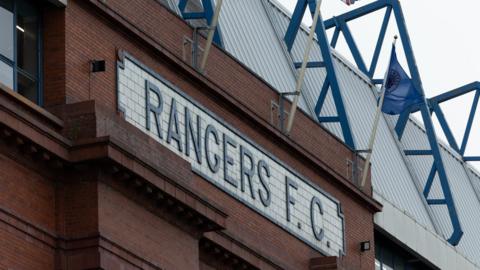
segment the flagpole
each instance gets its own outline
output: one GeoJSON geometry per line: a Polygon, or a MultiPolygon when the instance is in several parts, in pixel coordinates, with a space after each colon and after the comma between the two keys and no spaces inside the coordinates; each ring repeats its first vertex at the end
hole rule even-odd
{"type": "Polygon", "coordinates": [[[300,96],[303,83],[307,66],[310,53],[311,49],[313,45],[314,36],[318,21],[320,16],[320,12],[322,0],[318,0],[316,8],[314,15],[313,20],[309,34],[308,39],[307,45],[305,50],[302,64],[300,70],[299,75],[296,82],[295,95],[290,111],[288,120],[287,125],[286,132],[287,136],[290,132],[292,127],[295,114],[300,96]]]}
{"type": "Polygon", "coordinates": [[[204,71],[213,40],[216,30],[220,13],[223,1],[224,0],[218,0],[216,4],[216,6],[209,30],[207,38],[205,50],[202,59],[200,67],[200,71],[204,71]]]}
{"type": "MultiPolygon", "coordinates": [[[[363,188],[365,184],[368,175],[368,171],[370,166],[370,162],[373,150],[373,148],[380,119],[381,109],[383,105],[385,94],[385,86],[390,66],[391,58],[385,74],[381,89],[381,94],[378,106],[376,112],[374,120],[374,124],[372,130],[369,141],[367,157],[366,158],[363,170],[362,178],[360,187],[363,188]]],[[[395,46],[398,37],[395,35],[394,37],[393,46],[395,46]]]]}

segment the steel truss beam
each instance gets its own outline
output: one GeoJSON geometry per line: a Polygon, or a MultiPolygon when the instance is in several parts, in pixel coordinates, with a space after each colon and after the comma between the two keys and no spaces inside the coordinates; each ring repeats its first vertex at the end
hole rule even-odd
{"type": "MultiPolygon", "coordinates": [[[[325,29],[335,28],[331,45],[335,46],[337,42],[340,32],[342,32],[356,64],[359,69],[369,76],[373,83],[382,83],[382,80],[373,79],[392,12],[395,18],[414,86],[424,96],[423,88],[403,14],[400,4],[398,0],[379,0],[372,3],[335,17],[325,21],[324,26],[325,29]],[[382,9],[386,10],[370,66],[368,70],[360,52],[347,25],[348,22],[370,14],[382,9]]],[[[426,201],[430,205],[444,205],[447,207],[453,230],[452,234],[448,240],[454,246],[458,244],[463,234],[442,158],[437,138],[431,117],[431,109],[426,101],[414,108],[421,113],[429,142],[430,149],[410,150],[405,150],[405,155],[411,155],[432,156],[434,160],[432,168],[423,191],[426,201]],[[431,187],[436,175],[438,176],[444,197],[444,199],[429,199],[429,195],[431,187]]],[[[399,140],[401,140],[402,134],[407,123],[412,110],[409,110],[400,115],[395,128],[399,140]]],[[[461,152],[468,139],[469,131],[468,131],[460,149],[461,152]]],[[[437,115],[441,114],[440,107],[434,109],[439,112],[437,115]]],[[[476,97],[478,103],[478,94],[476,97]]]]}
{"type": "MultiPolygon", "coordinates": [[[[189,0],[180,0],[178,6],[179,9],[184,20],[205,19],[207,22],[208,26],[210,26],[212,22],[214,14],[214,5],[213,0],[201,0],[203,8],[203,12],[187,12],[186,9],[189,0]]],[[[223,42],[221,36],[221,32],[219,26],[217,26],[213,39],[214,43],[223,48],[223,42]]]]}
{"type": "MultiPolygon", "coordinates": [[[[345,143],[353,149],[355,149],[355,145],[344,104],[337,78],[332,58],[331,51],[325,29],[323,20],[320,14],[315,32],[317,38],[317,42],[320,48],[323,60],[323,62],[311,62],[307,64],[307,68],[317,68],[322,67],[326,68],[327,75],[320,94],[319,98],[315,107],[315,112],[319,122],[336,122],[340,124],[345,143]],[[333,117],[320,117],[320,115],[329,87],[331,91],[338,115],[333,117]]],[[[313,17],[317,4],[315,0],[298,0],[291,20],[284,38],[288,52],[291,53],[292,48],[301,26],[301,22],[308,6],[313,19],[313,17]]],[[[298,66],[297,62],[294,66],[298,66]]]]}
{"type": "MultiPolygon", "coordinates": [[[[480,82],[474,82],[444,93],[434,97],[427,99],[431,112],[435,114],[450,146],[461,155],[464,161],[480,161],[480,156],[475,156],[465,157],[465,153],[470,136],[474,119],[480,99],[480,82]],[[451,129],[440,106],[440,104],[467,94],[472,92],[476,93],[475,94],[472,105],[470,109],[469,116],[461,144],[458,144],[454,137],[451,129]]],[[[402,137],[405,127],[405,123],[398,123],[397,133],[402,137]]],[[[419,108],[414,107],[410,109],[410,113],[418,112],[419,108]]]]}

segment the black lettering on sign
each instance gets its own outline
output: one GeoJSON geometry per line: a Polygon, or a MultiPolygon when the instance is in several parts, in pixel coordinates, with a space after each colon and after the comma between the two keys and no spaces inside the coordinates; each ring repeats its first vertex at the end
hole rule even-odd
{"type": "Polygon", "coordinates": [[[195,132],[193,126],[190,111],[187,106],[186,108],[185,106],[185,152],[187,156],[190,156],[190,137],[192,140],[198,164],[202,164],[201,140],[201,119],[199,115],[198,114],[196,118],[197,126],[197,132],[195,132]]]}
{"type": "Polygon", "coordinates": [[[240,146],[240,164],[241,186],[241,191],[245,193],[245,177],[248,181],[248,183],[251,195],[252,198],[255,199],[255,195],[253,185],[253,178],[255,174],[255,170],[254,169],[255,165],[252,153],[247,149],[241,145],[240,146]],[[246,169],[247,163],[246,165],[246,161],[247,157],[249,159],[250,167],[246,169]]]}
{"type": "Polygon", "coordinates": [[[267,163],[263,160],[259,160],[257,167],[257,171],[261,185],[264,188],[265,194],[260,191],[262,190],[258,189],[259,196],[262,203],[265,207],[269,206],[271,202],[271,191],[269,186],[265,178],[266,177],[270,178],[270,169],[267,163]],[[265,175],[262,173],[264,171],[265,175]]]}
{"type": "Polygon", "coordinates": [[[218,138],[218,134],[216,129],[213,125],[209,124],[206,129],[205,134],[205,148],[206,158],[208,166],[212,173],[216,173],[219,171],[220,163],[220,159],[219,155],[215,154],[213,154],[213,160],[212,162],[210,147],[210,136],[212,135],[214,140],[217,145],[220,145],[218,138]]]}
{"type": "Polygon", "coordinates": [[[290,214],[291,213],[290,209],[290,205],[295,205],[296,200],[292,197],[290,193],[290,189],[293,189],[298,190],[298,184],[291,179],[287,176],[286,177],[286,211],[287,221],[289,222],[291,221],[290,214]]]}
{"type": "Polygon", "coordinates": [[[316,239],[320,241],[323,240],[324,236],[324,230],[322,227],[320,230],[316,230],[315,215],[315,207],[317,207],[320,215],[323,216],[323,206],[321,200],[317,197],[314,196],[311,201],[310,207],[311,225],[313,233],[316,239]]]}
{"type": "Polygon", "coordinates": [[[146,100],[145,98],[146,106],[146,130],[150,131],[151,118],[151,113],[153,113],[156,125],[157,133],[160,139],[163,139],[162,131],[161,126],[161,120],[160,116],[162,112],[163,108],[163,98],[160,91],[158,87],[147,80],[145,80],[145,90],[146,100]],[[158,105],[154,106],[151,102],[150,97],[152,91],[157,97],[158,101],[158,105]]]}
{"type": "Polygon", "coordinates": [[[176,100],[172,98],[172,101],[170,111],[168,126],[167,137],[167,143],[169,143],[170,144],[172,139],[176,141],[179,152],[183,152],[182,147],[183,149],[182,144],[181,137],[179,131],[178,115],[177,111],[176,100]]]}
{"type": "Polygon", "coordinates": [[[230,146],[233,148],[237,148],[237,142],[235,141],[230,137],[224,133],[223,136],[223,143],[224,171],[224,180],[226,181],[235,187],[238,187],[238,181],[228,174],[228,166],[232,166],[234,165],[234,161],[232,157],[228,155],[228,147],[230,146]]]}

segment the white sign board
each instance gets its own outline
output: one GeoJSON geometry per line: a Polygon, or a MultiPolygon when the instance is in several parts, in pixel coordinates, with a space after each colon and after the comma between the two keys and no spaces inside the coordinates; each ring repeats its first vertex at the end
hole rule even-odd
{"type": "Polygon", "coordinates": [[[126,120],[190,163],[193,171],[239,201],[315,249],[326,255],[337,256],[345,252],[344,220],[339,202],[310,181],[302,176],[217,116],[194,101],[180,90],[129,55],[125,53],[123,59],[117,66],[118,108],[124,112],[126,120]]]}

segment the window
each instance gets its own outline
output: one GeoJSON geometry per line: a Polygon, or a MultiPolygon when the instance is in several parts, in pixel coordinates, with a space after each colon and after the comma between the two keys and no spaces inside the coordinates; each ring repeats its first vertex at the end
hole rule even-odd
{"type": "Polygon", "coordinates": [[[429,266],[413,254],[408,253],[405,249],[401,247],[388,238],[377,233],[375,233],[375,270],[429,270],[434,268],[429,266]]]}
{"type": "Polygon", "coordinates": [[[41,76],[40,63],[41,58],[40,51],[40,19],[39,10],[34,1],[24,0],[0,0],[0,82],[10,88],[24,96],[33,102],[40,104],[42,99],[40,93],[41,87],[40,80],[41,76]]]}

